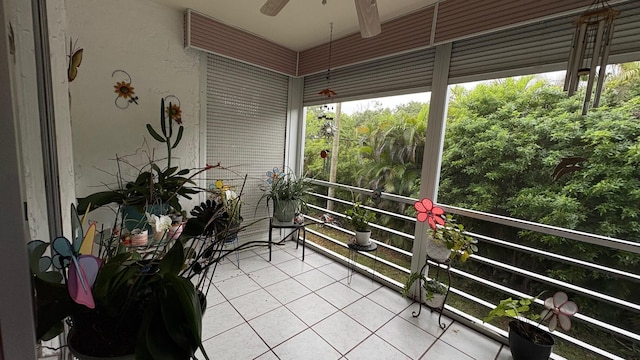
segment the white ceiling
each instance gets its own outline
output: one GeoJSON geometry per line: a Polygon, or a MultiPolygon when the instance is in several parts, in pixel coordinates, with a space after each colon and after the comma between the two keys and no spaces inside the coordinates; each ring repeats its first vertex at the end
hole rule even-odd
{"type": "MultiPolygon", "coordinates": [[[[276,17],[264,16],[259,10],[266,0],[152,0],[152,1],[182,10],[189,8],[216,19],[221,22],[257,35],[295,51],[301,51],[328,42],[330,30],[330,23],[333,23],[333,38],[336,39],[359,31],[357,16],[353,0],[326,0],[326,5],[322,5],[322,0],[291,0],[276,17]]],[[[379,15],[382,23],[428,6],[440,0],[377,0],[379,15]]]]}

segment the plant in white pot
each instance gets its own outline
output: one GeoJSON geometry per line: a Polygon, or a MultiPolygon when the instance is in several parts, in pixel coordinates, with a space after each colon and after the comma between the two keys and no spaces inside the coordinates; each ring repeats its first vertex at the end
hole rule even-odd
{"type": "Polygon", "coordinates": [[[469,256],[478,251],[477,245],[477,240],[470,236],[465,234],[463,225],[456,222],[454,218],[450,215],[446,215],[443,209],[437,206],[428,198],[424,198],[414,204],[417,214],[417,221],[422,222],[427,221],[431,229],[427,243],[427,253],[429,257],[439,262],[452,261],[458,259],[464,262],[469,256]]]}
{"type": "Polygon", "coordinates": [[[375,214],[363,206],[361,202],[355,202],[352,207],[346,210],[347,220],[351,225],[355,233],[356,245],[366,246],[370,244],[370,239],[371,231],[369,223],[375,219],[375,214]]]}
{"type": "Polygon", "coordinates": [[[503,300],[482,320],[486,322],[498,317],[507,317],[512,319],[509,323],[509,346],[514,360],[545,360],[549,358],[555,342],[551,334],[540,327],[543,322],[547,321],[549,331],[553,332],[559,324],[564,331],[569,331],[571,327],[570,317],[578,312],[578,307],[573,301],[569,301],[566,293],[559,291],[544,301],[544,309],[540,315],[530,314],[531,306],[537,298],[525,298],[518,300],[510,298],[503,300]],[[534,320],[534,322],[529,322],[524,319],[534,320]]]}
{"type": "Polygon", "coordinates": [[[267,202],[273,202],[273,216],[277,222],[285,224],[292,224],[297,213],[301,212],[306,205],[306,202],[303,197],[310,188],[310,184],[309,180],[301,176],[297,176],[291,172],[280,172],[277,167],[272,170],[267,172],[267,185],[262,188],[264,192],[258,203],[258,206],[263,199],[267,199],[267,202]]]}

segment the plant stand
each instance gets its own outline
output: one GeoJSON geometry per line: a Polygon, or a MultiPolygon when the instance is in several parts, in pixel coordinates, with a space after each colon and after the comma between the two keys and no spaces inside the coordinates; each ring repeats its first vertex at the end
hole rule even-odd
{"type": "MultiPolygon", "coordinates": [[[[436,311],[439,313],[438,322],[440,327],[444,329],[447,325],[441,321],[442,313],[450,290],[451,284],[450,259],[445,260],[444,262],[433,259],[427,255],[424,264],[419,272],[422,274],[427,266],[430,259],[438,265],[436,271],[434,279],[437,280],[439,279],[441,271],[446,271],[447,279],[447,290],[445,294],[444,300],[441,306],[436,308],[426,305],[430,308],[431,312],[436,311]]],[[[422,298],[423,294],[422,287],[422,279],[418,279],[419,297],[418,304],[419,302],[419,308],[418,312],[412,312],[412,317],[419,317],[421,313],[422,307],[422,298]]]]}

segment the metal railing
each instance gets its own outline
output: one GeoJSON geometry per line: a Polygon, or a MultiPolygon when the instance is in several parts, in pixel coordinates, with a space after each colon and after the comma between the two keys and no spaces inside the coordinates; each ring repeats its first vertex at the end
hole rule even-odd
{"type": "MultiPolygon", "coordinates": [[[[447,212],[458,216],[498,225],[560,237],[568,241],[596,245],[605,249],[640,254],[640,243],[576,231],[477,211],[439,204],[447,212]]],[[[537,283],[548,285],[552,288],[591,299],[619,310],[635,314],[640,314],[640,304],[558,279],[485,256],[475,254],[470,257],[469,261],[480,266],[486,266],[501,272],[524,278],[537,283]]],[[[640,275],[629,271],[583,260],[563,254],[559,254],[510,241],[472,232],[466,232],[479,241],[479,245],[488,244],[560,264],[564,267],[577,267],[633,283],[640,283],[640,275]]],[[[450,270],[456,278],[479,285],[485,289],[520,298],[532,298],[533,296],[504,285],[492,279],[487,279],[455,266],[450,270]]],[[[579,313],[574,316],[575,321],[636,344],[640,343],[640,334],[613,324],[606,319],[600,319],[579,313]]],[[[373,241],[388,251],[410,257],[411,252],[386,244],[383,238],[386,234],[397,236],[413,241],[414,235],[375,224],[370,224],[381,236],[373,241]]],[[[622,359],[622,357],[565,333],[554,331],[555,336],[577,347],[610,359],[622,359]]],[[[468,324],[505,337],[506,332],[454,307],[446,305],[445,309],[446,313],[466,320],[468,324]]],[[[455,281],[450,291],[459,297],[489,310],[496,305],[456,286],[455,281]]],[[[323,187],[333,187],[354,193],[372,195],[371,191],[351,186],[314,180],[314,184],[323,187]]],[[[413,217],[369,207],[368,208],[379,216],[389,216],[406,221],[416,221],[413,217]]],[[[348,200],[333,198],[316,192],[308,194],[320,201],[331,200],[335,203],[346,205],[353,204],[348,200]]],[[[385,193],[381,195],[384,200],[412,204],[418,200],[385,193]]],[[[409,274],[411,270],[389,260],[378,257],[376,260],[405,274],[409,274]]],[[[394,287],[402,286],[402,281],[391,279],[379,273],[374,274],[370,268],[364,272],[373,275],[394,287]]],[[[337,245],[346,247],[345,243],[326,235],[320,230],[311,230],[313,234],[337,245]]],[[[344,214],[311,204],[311,210],[320,213],[329,213],[335,217],[344,218],[344,214]]],[[[329,225],[331,229],[351,235],[351,232],[339,226],[329,225]]],[[[535,299],[537,305],[543,305],[543,300],[535,299]]],[[[434,267],[442,265],[433,262],[429,264],[434,267]]],[[[373,259],[373,255],[366,253],[362,254],[373,259]]]]}

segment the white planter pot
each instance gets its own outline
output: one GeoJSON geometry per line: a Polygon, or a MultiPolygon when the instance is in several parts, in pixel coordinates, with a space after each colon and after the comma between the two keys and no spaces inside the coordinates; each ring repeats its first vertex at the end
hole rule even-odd
{"type": "Polygon", "coordinates": [[[371,231],[362,232],[360,231],[355,231],[356,245],[366,246],[370,244],[370,239],[371,231]]]}
{"type": "Polygon", "coordinates": [[[449,258],[451,254],[451,250],[446,247],[443,243],[434,241],[430,235],[427,239],[426,247],[426,251],[429,257],[439,262],[444,262],[449,258]]]}
{"type": "MultiPolygon", "coordinates": [[[[426,305],[432,308],[441,308],[444,304],[446,294],[433,294],[433,298],[430,300],[426,300],[426,305]]],[[[426,298],[426,293],[425,295],[425,300],[426,298]]]]}
{"type": "Polygon", "coordinates": [[[280,200],[278,201],[274,200],[274,216],[276,221],[281,224],[292,224],[296,213],[299,207],[299,201],[295,200],[280,200]]]}

